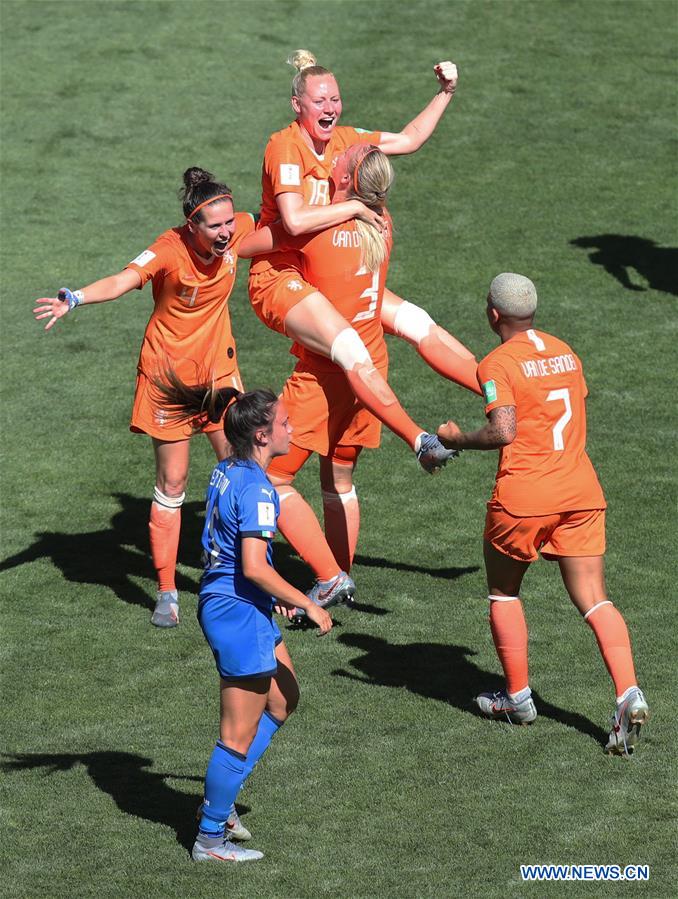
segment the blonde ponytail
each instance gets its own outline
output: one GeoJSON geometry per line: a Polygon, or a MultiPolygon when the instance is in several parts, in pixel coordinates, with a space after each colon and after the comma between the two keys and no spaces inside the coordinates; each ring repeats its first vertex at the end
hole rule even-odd
{"type": "MultiPolygon", "coordinates": [[[[369,208],[380,213],[383,211],[387,195],[394,179],[394,172],[388,157],[376,147],[372,147],[357,163],[351,174],[351,187],[348,195],[360,200],[369,208]]],[[[387,258],[388,248],[385,236],[375,226],[356,218],[355,226],[360,238],[362,253],[362,265],[369,271],[376,272],[387,258]]]]}

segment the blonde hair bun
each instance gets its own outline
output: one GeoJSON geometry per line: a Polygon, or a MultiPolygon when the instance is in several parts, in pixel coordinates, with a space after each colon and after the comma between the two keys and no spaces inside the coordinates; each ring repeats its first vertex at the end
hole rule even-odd
{"type": "Polygon", "coordinates": [[[300,72],[307,68],[317,65],[316,57],[309,51],[304,49],[299,49],[294,51],[287,59],[287,63],[295,68],[300,72]]]}

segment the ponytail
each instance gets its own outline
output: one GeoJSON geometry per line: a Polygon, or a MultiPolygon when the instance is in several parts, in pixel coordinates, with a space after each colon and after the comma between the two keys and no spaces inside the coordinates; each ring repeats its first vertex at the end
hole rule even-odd
{"type": "Polygon", "coordinates": [[[256,431],[269,428],[274,420],[278,397],[270,390],[260,389],[244,393],[232,387],[217,388],[214,384],[204,383],[188,385],[182,381],[170,365],[166,364],[161,376],[157,376],[151,380],[162,398],[163,407],[168,410],[166,417],[168,421],[179,424],[188,424],[196,432],[209,423],[218,423],[223,417],[225,434],[231,447],[231,457],[242,460],[250,459],[254,453],[256,431]]]}
{"type": "Polygon", "coordinates": [[[232,199],[232,192],[228,186],[215,180],[215,176],[200,167],[191,167],[184,172],[183,177],[184,186],[179,192],[179,196],[182,201],[183,212],[187,220],[201,221],[202,217],[202,208],[223,199],[232,199]]]}
{"type": "MultiPolygon", "coordinates": [[[[356,156],[353,170],[348,169],[351,176],[351,185],[348,191],[348,196],[358,199],[371,209],[380,213],[383,211],[387,196],[394,179],[394,172],[388,157],[375,146],[369,144],[363,156],[356,156]]],[[[362,263],[368,271],[376,272],[387,258],[388,248],[385,235],[373,225],[356,218],[355,226],[360,238],[362,250],[362,263]]]]}

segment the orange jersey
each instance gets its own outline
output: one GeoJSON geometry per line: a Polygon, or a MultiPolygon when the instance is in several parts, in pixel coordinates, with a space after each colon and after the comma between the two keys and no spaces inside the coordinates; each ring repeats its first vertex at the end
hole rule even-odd
{"type": "MultiPolygon", "coordinates": [[[[287,235],[281,224],[274,225],[272,229],[283,246],[295,247],[301,255],[301,275],[325,296],[361,337],[375,365],[380,366],[387,360],[387,351],[381,319],[381,307],[392,245],[392,221],[385,210],[388,231],[386,236],[387,257],[377,272],[369,272],[361,264],[361,252],[360,237],[354,219],[320,232],[294,237],[287,235]]],[[[291,351],[307,364],[322,370],[334,370],[339,368],[328,359],[295,343],[291,351]]]]}
{"type": "Polygon", "coordinates": [[[501,450],[493,498],[514,516],[530,516],[577,510],[606,508],[605,499],[593,466],[586,452],[586,420],[585,399],[588,393],[580,360],[568,345],[554,336],[532,329],[516,335],[486,356],[478,366],[478,378],[484,393],[487,413],[501,406],[515,406],[517,431],[513,442],[501,450]]]}
{"type": "Polygon", "coordinates": [[[237,371],[237,360],[228,307],[228,301],[235,282],[238,243],[255,228],[253,220],[248,213],[235,213],[236,228],[228,249],[223,257],[205,261],[189,246],[187,225],[166,231],[148,248],[127,266],[141,274],[141,288],[151,279],[155,307],[145,331],[137,369],[152,379],[168,360],[182,379],[190,384],[205,378],[218,380],[237,371]]]}
{"type": "MultiPolygon", "coordinates": [[[[280,217],[276,199],[279,194],[289,192],[301,195],[306,204],[324,206],[330,203],[329,178],[336,158],[353,144],[361,142],[379,144],[381,132],[369,132],[346,126],[336,126],[322,156],[318,156],[305,142],[296,121],[285,128],[273,134],[266,147],[262,171],[262,200],[259,227],[270,224],[280,217]]],[[[260,256],[253,260],[252,271],[257,272],[267,269],[271,261],[279,268],[288,265],[298,268],[298,257],[293,253],[276,253],[269,256],[260,256]]]]}

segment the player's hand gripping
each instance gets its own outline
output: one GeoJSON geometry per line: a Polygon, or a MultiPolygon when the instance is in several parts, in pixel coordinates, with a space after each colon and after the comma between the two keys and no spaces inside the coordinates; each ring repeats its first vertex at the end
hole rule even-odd
{"type": "Polygon", "coordinates": [[[37,305],[33,308],[33,314],[37,321],[45,318],[49,319],[45,326],[45,330],[49,330],[56,322],[56,321],[64,316],[81,302],[81,297],[77,296],[79,292],[74,292],[67,288],[61,288],[58,293],[56,298],[41,298],[36,301],[37,305]]]}
{"type": "Polygon", "coordinates": [[[363,208],[355,217],[377,228],[381,233],[385,234],[387,230],[387,223],[385,218],[363,204],[361,204],[363,208]]]}
{"type": "Polygon", "coordinates": [[[453,95],[456,89],[458,80],[458,72],[457,67],[452,61],[443,61],[434,66],[434,71],[444,93],[448,93],[453,95]]]}
{"type": "Polygon", "coordinates": [[[437,435],[441,443],[448,449],[459,449],[457,439],[462,433],[462,431],[454,421],[449,420],[449,421],[439,427],[437,431],[437,435]]]}

